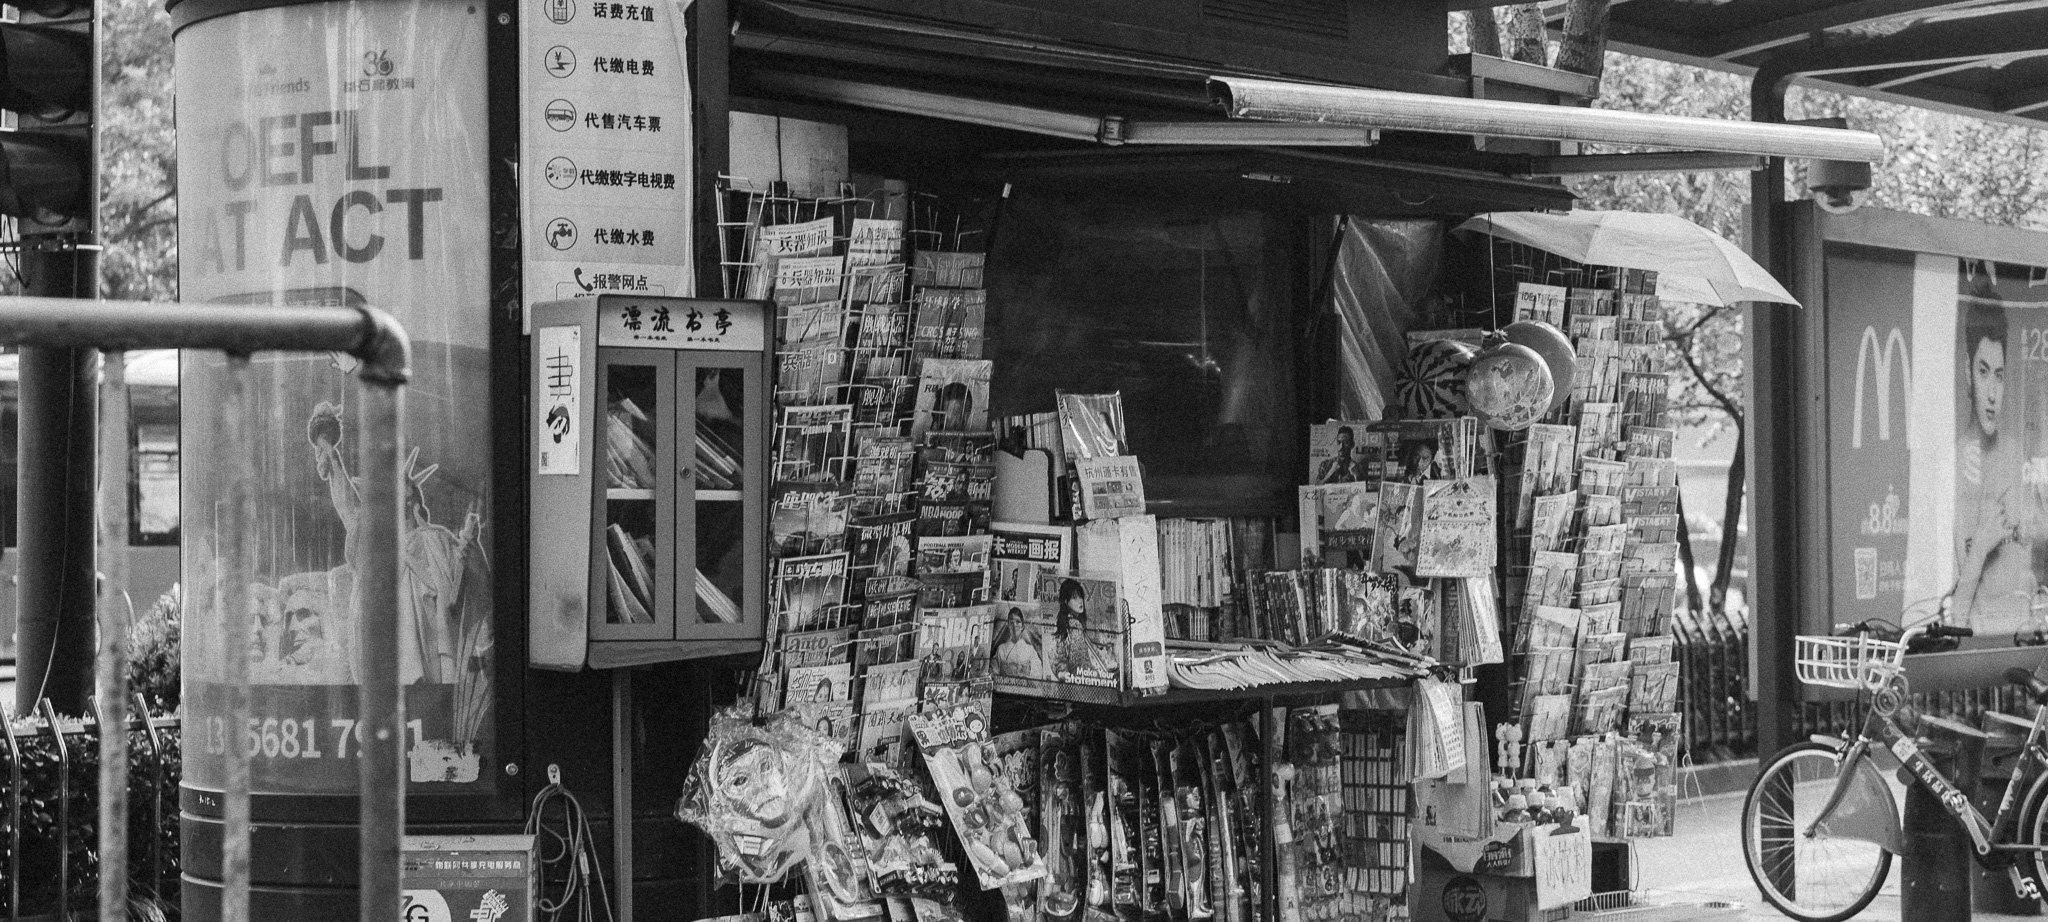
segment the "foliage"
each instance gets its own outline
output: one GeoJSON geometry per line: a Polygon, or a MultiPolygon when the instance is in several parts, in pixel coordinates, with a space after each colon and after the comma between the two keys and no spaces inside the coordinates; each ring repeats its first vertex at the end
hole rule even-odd
{"type": "MultiPolygon", "coordinates": [[[[1788,118],[1844,117],[1851,127],[1878,133],[1886,140],[1887,158],[1875,167],[1867,204],[1898,211],[2009,226],[2048,224],[2048,136],[2038,130],[1804,87],[1787,97],[1788,118]]],[[[1744,376],[1741,311],[1731,308],[1675,304],[1666,325],[1667,360],[1681,386],[1674,406],[1681,422],[1715,432],[1730,426],[1743,438],[1744,376]]],[[[1736,172],[1590,176],[1570,184],[1584,207],[1676,213],[1737,241],[1745,240],[1749,174],[1736,172]]],[[[1609,54],[1598,107],[1739,120],[1749,118],[1749,83],[1742,77],[1674,63],[1609,54]]],[[[1728,567],[1737,536],[1743,478],[1738,458],[1722,523],[1723,564],[1717,573],[1711,606],[1718,608],[1725,594],[1728,567]]],[[[1785,194],[1802,195],[1804,161],[1795,161],[1785,194]]]]}
{"type": "Polygon", "coordinates": [[[165,714],[178,712],[180,704],[180,640],[181,589],[174,585],[144,614],[131,624],[129,638],[129,681],[132,692],[143,697],[152,711],[165,714]]]}
{"type": "MultiPolygon", "coordinates": [[[[63,722],[61,750],[56,734],[39,717],[12,721],[12,745],[0,746],[0,917],[18,911],[24,917],[49,914],[55,911],[61,889],[74,913],[90,910],[97,898],[99,855],[97,830],[99,749],[96,726],[91,720],[63,722]],[[10,839],[5,825],[18,798],[20,820],[19,882],[8,879],[12,866],[5,851],[10,839]],[[17,882],[22,903],[17,907],[6,904],[17,882]],[[10,782],[17,768],[22,782],[19,791],[10,782]]],[[[179,731],[174,727],[161,728],[153,735],[139,727],[129,732],[129,866],[133,891],[132,918],[161,918],[175,913],[179,879],[178,830],[179,731]]]]}
{"type": "Polygon", "coordinates": [[[173,113],[172,41],[169,17],[157,0],[107,0],[103,7],[102,60],[103,94],[99,108],[101,199],[101,293],[106,298],[172,301],[176,296],[176,212],[173,113]]]}

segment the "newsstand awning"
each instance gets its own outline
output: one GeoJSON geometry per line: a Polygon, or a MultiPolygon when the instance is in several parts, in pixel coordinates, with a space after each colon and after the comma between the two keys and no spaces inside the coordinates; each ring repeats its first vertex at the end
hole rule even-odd
{"type": "MultiPolygon", "coordinates": [[[[806,0],[743,0],[733,47],[751,60],[745,83],[757,89],[1106,145],[1369,147],[1381,130],[1599,143],[1633,149],[1877,162],[1884,152],[1879,138],[1869,132],[1469,98],[1452,77],[1360,71],[1358,84],[1296,79],[1262,71],[1231,71],[1210,63],[1115,51],[1078,43],[888,15],[806,0]]],[[[1529,174],[1550,172],[1526,163],[1503,172],[1529,174]]]]}
{"type": "Polygon", "coordinates": [[[1230,118],[1272,122],[1483,135],[1558,141],[1586,142],[1770,156],[1877,162],[1884,155],[1882,140],[1871,132],[1454,97],[1255,78],[1211,77],[1211,91],[1230,118]]]}

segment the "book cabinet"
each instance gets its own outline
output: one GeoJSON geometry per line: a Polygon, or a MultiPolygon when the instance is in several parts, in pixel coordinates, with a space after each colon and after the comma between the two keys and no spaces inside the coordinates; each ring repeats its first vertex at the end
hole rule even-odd
{"type": "Polygon", "coordinates": [[[762,645],[766,586],[770,309],[764,302],[616,295],[535,304],[530,319],[532,441],[529,648],[533,666],[564,669],[608,668],[755,651],[762,645]]]}

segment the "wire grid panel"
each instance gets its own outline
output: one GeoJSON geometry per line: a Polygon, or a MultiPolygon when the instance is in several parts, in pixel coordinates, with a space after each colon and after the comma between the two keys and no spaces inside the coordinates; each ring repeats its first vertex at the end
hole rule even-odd
{"type": "Polygon", "coordinates": [[[1343,810],[1343,851],[1349,889],[1378,895],[1401,896],[1405,891],[1409,868],[1409,788],[1405,769],[1407,758],[1406,716],[1400,711],[1348,710],[1341,712],[1341,775],[1343,810]]]}

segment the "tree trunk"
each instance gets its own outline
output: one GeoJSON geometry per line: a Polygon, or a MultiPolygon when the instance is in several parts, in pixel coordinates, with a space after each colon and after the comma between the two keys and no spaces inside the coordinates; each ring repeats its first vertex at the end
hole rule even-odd
{"type": "Polygon", "coordinates": [[[1708,603],[1716,612],[1725,610],[1726,598],[1737,554],[1739,529],[1746,488],[1746,427],[1744,418],[1737,416],[1734,420],[1737,438],[1729,473],[1721,529],[1721,540],[1715,574],[1710,586],[1708,603]]]}
{"type": "Polygon", "coordinates": [[[1491,8],[1481,8],[1467,11],[1466,18],[1469,46],[1472,53],[1490,56],[1498,58],[1503,56],[1498,23],[1491,8]]]}
{"type": "Polygon", "coordinates": [[[1510,54],[1513,60],[1543,66],[1548,66],[1545,20],[1538,6],[1532,3],[1510,6],[1507,30],[1510,54]]]}
{"type": "Polygon", "coordinates": [[[1684,572],[1688,610],[1698,614],[1704,612],[1702,595],[1697,575],[1696,560],[1690,536],[1690,529],[1685,517],[1682,495],[1678,505],[1678,553],[1684,572]]]}
{"type": "Polygon", "coordinates": [[[1568,0],[1563,19],[1563,35],[1557,58],[1556,68],[1597,78],[1601,75],[1604,67],[1604,55],[1608,34],[1610,0],[1568,0]]]}

